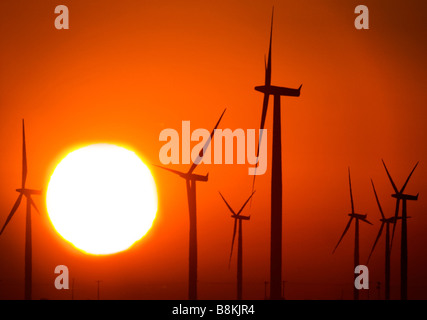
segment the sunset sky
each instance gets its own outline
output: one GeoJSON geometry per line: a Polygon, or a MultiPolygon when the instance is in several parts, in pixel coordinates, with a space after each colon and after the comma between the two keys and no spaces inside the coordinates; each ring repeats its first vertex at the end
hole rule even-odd
{"type": "MultiPolygon", "coordinates": [[[[422,1],[337,0],[271,1],[110,1],[38,1],[6,0],[0,2],[0,226],[4,223],[18,195],[21,180],[22,134],[21,120],[25,118],[28,162],[28,187],[45,191],[54,168],[68,152],[92,143],[111,143],[125,146],[136,152],[147,165],[160,164],[159,152],[164,143],[158,140],[160,132],[168,127],[181,132],[181,121],[191,120],[191,129],[212,129],[223,110],[227,108],[219,128],[259,129],[263,96],[253,88],[264,83],[264,57],[268,52],[271,12],[274,5],[272,57],[272,85],[296,88],[303,84],[300,98],[282,98],[283,198],[283,277],[286,282],[285,297],[289,299],[352,299],[354,226],[348,233],[333,256],[332,251],[344,229],[351,211],[347,170],[351,167],[355,211],[366,215],[374,225],[360,224],[360,263],[365,264],[380,226],[380,216],[369,178],[374,180],[386,217],[394,213],[395,201],[390,196],[393,191],[381,162],[385,161],[399,189],[416,162],[420,163],[405,191],[410,194],[420,194],[418,202],[408,202],[409,299],[427,299],[427,183],[427,114],[426,75],[427,3],[422,1]],[[67,5],[70,12],[70,30],[56,30],[54,8],[60,4],[67,5]],[[360,4],[369,7],[370,30],[356,30],[354,8],[360,4]]],[[[71,299],[71,290],[57,290],[54,286],[56,265],[67,265],[75,282],[74,298],[79,299],[97,299],[97,280],[101,281],[101,299],[186,299],[188,282],[188,205],[184,179],[150,166],[158,192],[157,218],[148,234],[127,251],[107,256],[86,255],[67,243],[56,233],[47,216],[45,192],[34,199],[42,214],[33,213],[33,299],[71,299]]],[[[233,222],[218,192],[237,210],[250,195],[253,177],[248,175],[249,164],[201,164],[194,172],[209,175],[209,182],[197,184],[199,299],[235,299],[236,255],[228,268],[233,222]]],[[[264,282],[269,281],[271,148],[273,103],[271,98],[266,123],[268,131],[268,166],[266,174],[257,177],[252,205],[243,212],[252,219],[243,223],[243,299],[264,299],[264,282]]],[[[24,202],[0,238],[0,299],[23,299],[24,283],[25,206],[24,202]]],[[[381,280],[384,295],[384,239],[382,237],[369,264],[371,285],[370,298],[377,298],[376,283],[381,280]]],[[[398,300],[400,280],[400,223],[393,244],[391,297],[398,300]]],[[[186,171],[190,165],[168,165],[172,169],[186,171]]],[[[367,291],[360,298],[368,299],[367,291]]]]}

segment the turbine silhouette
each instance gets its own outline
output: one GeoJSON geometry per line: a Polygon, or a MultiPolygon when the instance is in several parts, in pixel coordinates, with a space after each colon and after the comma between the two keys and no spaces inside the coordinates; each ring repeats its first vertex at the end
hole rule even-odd
{"type": "Polygon", "coordinates": [[[382,223],[375,241],[373,245],[372,249],[369,255],[367,264],[368,264],[373,253],[377,243],[381,236],[385,225],[386,227],[386,235],[385,256],[385,300],[390,300],[390,257],[391,253],[390,230],[390,224],[396,225],[397,219],[401,219],[401,217],[396,217],[394,216],[390,218],[385,218],[385,217],[373,182],[371,178],[371,182],[375,196],[381,216],[380,220],[382,223]]]}
{"type": "Polygon", "coordinates": [[[190,221],[189,236],[190,241],[189,242],[189,300],[197,300],[197,221],[196,198],[196,182],[207,182],[209,173],[206,176],[194,174],[193,172],[202,159],[224,114],[226,110],[226,108],[221,115],[213,130],[212,131],[208,140],[200,151],[198,158],[191,166],[188,172],[182,172],[156,165],[155,166],[173,173],[186,180],[187,195],[189,210],[190,221]]]}
{"type": "Polygon", "coordinates": [[[221,197],[227,206],[230,211],[231,211],[232,215],[231,217],[235,220],[234,224],[231,249],[229,261],[229,265],[231,264],[231,260],[232,256],[235,239],[237,228],[237,221],[238,223],[238,248],[237,279],[237,300],[242,300],[242,296],[243,262],[243,247],[242,224],[242,220],[250,220],[250,216],[245,216],[241,215],[241,213],[255,192],[255,190],[246,201],[237,213],[233,210],[220,192],[219,193],[221,197]]]}
{"type": "MultiPolygon", "coordinates": [[[[272,40],[273,22],[274,8],[273,8],[268,59],[265,70],[265,81],[264,85],[255,87],[255,90],[264,94],[260,129],[264,129],[270,95],[274,95],[273,126],[273,147],[272,164],[271,187],[271,230],[270,285],[270,300],[283,300],[281,287],[282,285],[282,154],[281,131],[281,96],[288,96],[299,97],[302,85],[297,89],[283,87],[271,86],[272,61],[271,56],[272,40]]],[[[260,144],[262,140],[262,130],[261,132],[257,152],[257,161],[259,157],[260,144]]],[[[254,176],[252,192],[254,190],[256,173],[254,176]]]]}
{"type": "Polygon", "coordinates": [[[24,293],[25,300],[31,300],[32,296],[32,246],[31,223],[31,205],[39,214],[39,211],[36,206],[31,196],[34,195],[40,195],[41,191],[26,188],[27,170],[27,157],[26,152],[25,129],[24,120],[22,120],[23,134],[22,163],[22,175],[21,188],[15,190],[20,193],[12,209],[7,218],[5,223],[0,231],[0,236],[2,235],[6,227],[19,207],[19,206],[24,195],[27,201],[26,206],[26,228],[25,251],[25,295],[24,293]]]}
{"type": "MultiPolygon", "coordinates": [[[[365,215],[355,213],[351,182],[350,167],[348,170],[350,191],[351,207],[352,212],[349,214],[350,218],[348,223],[342,235],[333,251],[334,254],[343,238],[349,229],[354,218],[355,220],[355,235],[354,258],[354,269],[359,265],[359,220],[372,225],[373,224],[366,219],[367,215],[365,215]]],[[[354,300],[359,300],[359,291],[354,286],[354,300]]]]}
{"type": "MultiPolygon", "coordinates": [[[[417,162],[407,178],[403,186],[399,192],[390,174],[384,161],[382,159],[382,162],[395,193],[395,194],[390,195],[394,198],[396,198],[396,203],[395,220],[398,217],[400,201],[402,201],[402,215],[401,248],[401,300],[407,300],[407,266],[408,262],[407,241],[407,201],[410,200],[414,201],[418,200],[418,193],[416,196],[405,194],[403,193],[413,173],[418,166],[419,162],[417,162]]],[[[391,242],[391,247],[393,241],[396,224],[395,222],[393,229],[393,232],[391,242]]]]}

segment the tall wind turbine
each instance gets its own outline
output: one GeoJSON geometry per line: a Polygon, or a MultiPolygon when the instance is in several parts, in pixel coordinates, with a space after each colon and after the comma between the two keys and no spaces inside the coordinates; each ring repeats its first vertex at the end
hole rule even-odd
{"type": "Polygon", "coordinates": [[[380,220],[382,223],[376,239],[373,246],[368,259],[368,263],[375,248],[377,243],[381,236],[385,224],[386,228],[386,235],[385,256],[385,300],[390,300],[390,258],[391,252],[390,229],[390,224],[396,225],[397,219],[401,218],[394,216],[390,218],[385,218],[374,184],[371,178],[372,186],[379,209],[382,218],[380,220]]]}
{"type": "MultiPolygon", "coordinates": [[[[396,199],[396,205],[395,218],[397,219],[399,211],[400,200],[402,203],[402,220],[401,243],[401,300],[407,300],[407,266],[408,262],[407,241],[407,200],[411,200],[414,201],[418,200],[418,193],[416,196],[405,194],[403,193],[409,181],[419,162],[417,162],[400,191],[397,188],[386,166],[384,161],[382,160],[385,169],[394,190],[395,194],[390,195],[396,199]]],[[[392,238],[391,242],[393,241],[396,224],[394,224],[392,238]]]]}
{"type": "MultiPolygon", "coordinates": [[[[366,219],[367,215],[364,215],[355,213],[354,208],[354,203],[353,199],[351,183],[350,168],[348,169],[349,179],[350,195],[352,212],[349,214],[350,218],[348,223],[342,235],[333,251],[333,253],[335,252],[343,238],[349,229],[354,218],[355,220],[355,236],[354,257],[354,270],[359,264],[359,220],[367,223],[373,225],[366,219]]],[[[359,291],[354,286],[354,300],[359,300],[359,291]]]]}
{"type": "Polygon", "coordinates": [[[237,226],[238,221],[238,248],[237,279],[237,300],[242,300],[242,296],[243,262],[242,264],[243,257],[243,253],[242,230],[242,220],[250,220],[250,216],[246,216],[240,215],[246,205],[252,197],[255,192],[254,191],[236,214],[220,192],[220,195],[230,211],[231,211],[232,215],[231,217],[235,220],[234,225],[229,263],[231,263],[231,261],[235,239],[237,226]]]}
{"type": "Polygon", "coordinates": [[[26,154],[25,131],[24,120],[22,120],[23,132],[23,140],[22,177],[22,181],[21,188],[15,190],[20,193],[3,227],[0,232],[0,236],[1,235],[17,210],[22,200],[23,196],[25,196],[27,201],[26,206],[26,229],[25,252],[25,300],[31,300],[32,296],[32,248],[31,225],[31,205],[39,214],[39,211],[36,206],[31,196],[34,195],[40,195],[42,191],[29,189],[25,186],[27,175],[27,158],[26,154]]]}
{"type": "MultiPolygon", "coordinates": [[[[271,245],[270,272],[270,299],[275,300],[283,299],[281,292],[282,278],[282,163],[281,120],[281,97],[286,96],[299,97],[302,84],[298,89],[294,89],[283,87],[271,86],[271,80],[272,64],[271,57],[272,41],[273,19],[272,14],[270,40],[268,58],[265,73],[265,85],[255,87],[255,90],[264,94],[263,107],[262,112],[260,129],[264,129],[265,122],[268,106],[269,96],[274,95],[273,124],[273,148],[272,163],[271,186],[271,245]]],[[[257,159],[259,156],[259,145],[262,139],[260,135],[257,154],[257,159]]],[[[254,175],[254,185],[256,175],[254,175]]]]}
{"type": "Polygon", "coordinates": [[[197,221],[196,198],[196,182],[207,182],[209,173],[205,176],[194,174],[193,172],[202,159],[224,114],[226,110],[224,110],[214,128],[212,131],[208,140],[200,151],[198,159],[191,166],[188,172],[185,173],[167,168],[159,166],[158,167],[178,175],[186,181],[187,195],[188,202],[190,223],[189,234],[189,300],[197,300],[197,221]]]}

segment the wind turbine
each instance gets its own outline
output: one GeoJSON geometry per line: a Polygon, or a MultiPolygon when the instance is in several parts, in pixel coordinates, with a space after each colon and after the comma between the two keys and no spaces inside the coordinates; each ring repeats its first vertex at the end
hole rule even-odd
{"type": "MultiPolygon", "coordinates": [[[[281,292],[282,278],[282,154],[281,131],[281,96],[288,96],[299,97],[302,85],[297,89],[274,86],[271,85],[271,74],[272,70],[271,57],[273,22],[274,8],[273,8],[268,59],[265,72],[265,85],[255,87],[255,90],[264,94],[263,106],[260,129],[264,129],[265,122],[268,106],[269,96],[274,95],[273,124],[273,148],[272,163],[271,186],[271,245],[270,272],[270,299],[275,300],[283,299],[281,292]]],[[[260,135],[257,153],[257,160],[258,158],[262,137],[260,135]]],[[[253,186],[254,191],[255,179],[256,175],[254,175],[253,186]]]]}
{"type": "Polygon", "coordinates": [[[0,236],[1,235],[17,210],[22,200],[23,196],[25,196],[27,201],[26,206],[26,229],[25,252],[25,300],[31,300],[32,296],[32,253],[31,220],[31,205],[39,214],[39,211],[36,206],[31,196],[34,195],[41,195],[41,191],[37,190],[28,189],[25,185],[27,176],[27,158],[26,154],[25,131],[24,120],[22,120],[23,132],[23,143],[22,174],[22,181],[21,188],[15,190],[20,193],[3,227],[0,232],[0,236]]]}
{"type": "MultiPolygon", "coordinates": [[[[400,200],[402,203],[402,215],[401,248],[401,300],[407,300],[407,266],[408,262],[407,241],[407,200],[411,200],[415,201],[418,200],[418,193],[416,196],[405,194],[403,193],[413,173],[418,166],[419,162],[417,162],[400,191],[397,188],[386,166],[384,161],[382,160],[385,169],[394,190],[395,194],[390,195],[396,199],[396,205],[395,218],[397,219],[399,211],[400,200]]],[[[393,233],[392,235],[391,246],[393,241],[396,223],[393,228],[393,233]]]]}
{"type": "Polygon", "coordinates": [[[206,176],[195,174],[193,172],[202,159],[224,114],[226,110],[226,108],[221,115],[213,130],[212,131],[208,140],[200,151],[198,158],[191,166],[188,172],[182,172],[159,166],[158,167],[178,175],[186,181],[187,196],[188,202],[190,222],[189,235],[189,300],[197,300],[197,221],[196,198],[196,182],[207,182],[209,173],[206,176]]]}
{"type": "Polygon", "coordinates": [[[386,228],[386,236],[385,257],[385,300],[390,300],[390,257],[391,253],[390,230],[390,224],[396,225],[397,219],[401,219],[401,217],[396,217],[394,216],[390,218],[385,218],[375,187],[373,182],[371,178],[372,186],[379,209],[382,218],[380,220],[382,223],[376,239],[373,246],[368,259],[368,263],[379,239],[381,236],[385,224],[386,228]]]}
{"type": "Polygon", "coordinates": [[[242,260],[243,247],[242,238],[242,220],[250,220],[250,216],[246,216],[240,215],[246,205],[252,197],[255,192],[254,191],[236,214],[220,192],[220,195],[223,200],[232,214],[231,217],[235,220],[234,224],[231,249],[230,256],[229,265],[231,261],[235,239],[237,226],[238,221],[238,249],[237,278],[237,300],[242,300],[242,285],[243,273],[242,269],[243,265],[242,260]]]}
{"type": "MultiPolygon", "coordinates": [[[[354,203],[353,199],[351,183],[350,168],[348,169],[349,179],[350,195],[352,212],[349,214],[350,218],[348,223],[342,235],[333,251],[333,253],[335,252],[343,238],[349,229],[354,218],[355,220],[355,236],[354,257],[354,269],[359,265],[359,220],[367,223],[372,225],[373,224],[366,219],[367,215],[357,214],[354,210],[354,203]]],[[[359,300],[359,293],[358,289],[354,286],[354,300],[359,300]]]]}

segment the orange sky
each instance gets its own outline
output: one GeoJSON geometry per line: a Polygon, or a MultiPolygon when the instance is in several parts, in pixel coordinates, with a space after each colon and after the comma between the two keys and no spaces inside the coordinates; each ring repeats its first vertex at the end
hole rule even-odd
{"type": "MultiPolygon", "coordinates": [[[[0,148],[2,157],[0,169],[0,225],[4,222],[16,198],[21,176],[21,119],[25,117],[29,166],[28,187],[46,189],[50,174],[61,157],[78,146],[99,142],[123,143],[137,152],[148,163],[160,164],[158,154],[163,143],[157,140],[162,129],[173,128],[180,131],[182,120],[190,120],[192,129],[201,128],[211,129],[226,106],[227,111],[219,127],[234,129],[254,129],[259,127],[262,97],[253,87],[264,82],[264,56],[268,50],[271,9],[275,6],[272,84],[293,87],[303,84],[301,98],[282,99],[283,169],[284,278],[286,282],[286,297],[292,299],[352,299],[353,227],[335,254],[331,253],[345,226],[350,206],[348,191],[347,168],[351,165],[356,212],[366,213],[375,226],[361,225],[361,262],[365,262],[379,228],[379,216],[369,179],[374,179],[386,215],[392,215],[395,203],[390,197],[392,190],[380,161],[383,157],[399,187],[416,162],[421,161],[406,191],[421,196],[417,202],[409,203],[409,298],[427,299],[426,257],[423,250],[427,242],[427,193],[426,110],[426,4],[420,1],[364,1],[370,10],[370,30],[356,30],[354,9],[361,2],[332,0],[276,1],[91,1],[35,2],[7,0],[0,3],[0,148]],[[54,7],[59,4],[68,5],[70,12],[70,30],[54,29],[54,7]]],[[[54,289],[54,267],[65,263],[75,281],[75,298],[96,299],[96,280],[101,280],[101,299],[183,299],[187,298],[188,248],[188,210],[184,180],[153,168],[159,196],[158,216],[149,234],[128,251],[107,257],[87,256],[65,243],[54,231],[47,218],[44,197],[35,200],[43,214],[33,214],[33,298],[69,299],[72,293],[54,289]]],[[[229,269],[228,264],[233,222],[218,193],[219,189],[234,207],[239,207],[250,194],[252,178],[247,173],[248,165],[201,165],[195,173],[210,174],[208,183],[198,185],[199,298],[204,299],[234,299],[236,258],[229,269]]],[[[256,193],[251,208],[244,213],[252,217],[244,226],[244,299],[264,299],[264,281],[269,280],[269,226],[270,172],[269,168],[266,174],[257,178],[256,193]]],[[[19,299],[23,298],[25,209],[22,205],[0,240],[0,299],[19,299]]],[[[383,281],[384,242],[380,241],[370,265],[371,282],[383,281]]],[[[399,298],[399,240],[392,256],[392,298],[399,298]]],[[[265,125],[272,130],[272,102],[265,125]]],[[[189,166],[177,165],[173,169],[184,170],[189,166]]],[[[269,160],[272,137],[269,132],[269,160]]]]}

